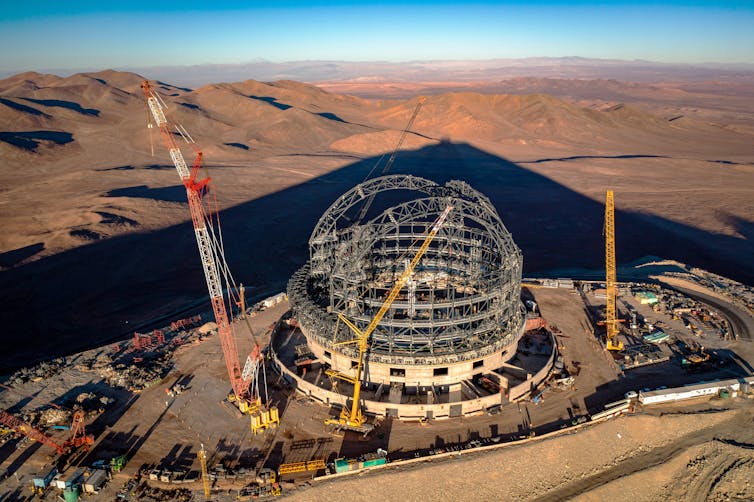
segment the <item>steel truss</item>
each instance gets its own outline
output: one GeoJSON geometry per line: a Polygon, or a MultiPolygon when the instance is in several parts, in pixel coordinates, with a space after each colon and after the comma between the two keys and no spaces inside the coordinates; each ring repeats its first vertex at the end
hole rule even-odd
{"type": "MultiPolygon", "coordinates": [[[[353,188],[336,200],[320,219],[309,240],[310,260],[289,282],[288,297],[305,334],[325,347],[335,348],[334,344],[352,337],[347,328],[337,322],[337,314],[342,313],[361,329],[368,325],[418,244],[422,241],[432,223],[449,204],[455,207],[404,288],[370,338],[370,361],[400,364],[436,364],[471,359],[495,352],[516,341],[524,321],[520,297],[522,255],[490,201],[463,181],[451,181],[441,186],[429,180],[407,175],[390,175],[372,179],[353,188]],[[363,202],[378,193],[408,190],[425,195],[388,208],[363,224],[354,224],[348,215],[356,213],[363,202]]],[[[351,355],[348,346],[340,345],[335,350],[351,355]]]]}

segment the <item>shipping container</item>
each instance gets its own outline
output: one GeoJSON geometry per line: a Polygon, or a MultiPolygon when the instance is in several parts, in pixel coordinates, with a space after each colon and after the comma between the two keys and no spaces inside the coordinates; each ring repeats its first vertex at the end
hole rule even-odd
{"type": "Polygon", "coordinates": [[[360,470],[361,469],[386,464],[386,459],[383,450],[383,455],[379,455],[372,453],[365,455],[359,459],[350,459],[340,458],[335,460],[335,469],[337,473],[360,470]]]}
{"type": "Polygon", "coordinates": [[[89,493],[95,493],[99,491],[105,484],[107,482],[108,476],[106,471],[101,469],[95,469],[92,473],[86,480],[83,485],[84,492],[89,493]]]}
{"type": "Polygon", "coordinates": [[[47,488],[50,484],[53,479],[58,473],[57,468],[53,466],[51,469],[43,474],[33,476],[33,483],[35,487],[42,488],[47,488]]]}

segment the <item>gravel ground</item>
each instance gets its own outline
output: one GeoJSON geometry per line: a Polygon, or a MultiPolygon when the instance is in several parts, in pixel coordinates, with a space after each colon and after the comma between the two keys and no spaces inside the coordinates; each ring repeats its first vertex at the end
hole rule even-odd
{"type": "Polygon", "coordinates": [[[701,413],[640,414],[624,417],[554,437],[467,456],[418,464],[408,468],[390,469],[322,482],[290,495],[291,500],[373,499],[402,500],[470,500],[562,500],[573,496],[583,500],[723,500],[727,496],[751,499],[752,491],[746,483],[753,467],[754,450],[747,449],[751,433],[745,427],[751,423],[754,407],[747,402],[735,409],[701,413]]]}

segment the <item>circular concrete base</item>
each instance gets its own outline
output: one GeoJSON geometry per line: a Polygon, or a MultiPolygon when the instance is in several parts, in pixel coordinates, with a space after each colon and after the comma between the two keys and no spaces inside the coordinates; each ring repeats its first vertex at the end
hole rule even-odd
{"type": "MultiPolygon", "coordinates": [[[[556,345],[552,334],[543,330],[527,333],[525,337],[537,337],[533,345],[538,353],[532,356],[532,350],[520,350],[506,355],[504,361],[502,351],[489,361],[501,361],[499,366],[483,364],[478,367],[478,372],[456,379],[448,378],[437,384],[422,385],[420,381],[412,383],[408,375],[401,376],[400,371],[387,372],[387,381],[362,387],[361,398],[362,409],[367,415],[392,417],[402,419],[441,419],[471,415],[490,410],[513,401],[524,399],[548,376],[557,356],[556,345]],[[527,369],[508,364],[507,360],[514,360],[519,359],[531,359],[527,369]]],[[[287,382],[295,386],[297,391],[328,406],[342,407],[351,405],[352,386],[340,380],[326,376],[325,370],[331,367],[323,347],[313,347],[297,327],[291,327],[283,322],[278,322],[270,343],[273,366],[287,382]]],[[[474,363],[465,360],[464,365],[472,367],[474,363]]],[[[365,370],[370,371],[368,361],[365,370]]],[[[433,374],[434,369],[430,367],[428,371],[433,374]]],[[[527,343],[524,337],[521,343],[527,343]]]]}

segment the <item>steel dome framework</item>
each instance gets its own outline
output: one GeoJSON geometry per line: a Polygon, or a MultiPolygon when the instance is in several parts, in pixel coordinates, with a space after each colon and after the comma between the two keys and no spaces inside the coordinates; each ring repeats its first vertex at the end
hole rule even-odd
{"type": "Polygon", "coordinates": [[[354,357],[352,347],[335,344],[353,338],[348,328],[336,320],[340,312],[361,329],[366,327],[438,215],[449,205],[454,208],[417,267],[412,277],[371,336],[369,361],[396,364],[438,364],[476,358],[498,351],[516,342],[522,331],[524,318],[520,297],[522,255],[488,198],[461,181],[450,181],[444,185],[410,175],[390,175],[369,180],[351,189],[334,202],[319,220],[309,240],[310,260],[290,280],[288,290],[291,305],[305,335],[324,347],[354,357]],[[366,200],[381,192],[418,192],[418,198],[394,204],[363,224],[349,219],[366,200]]]}

